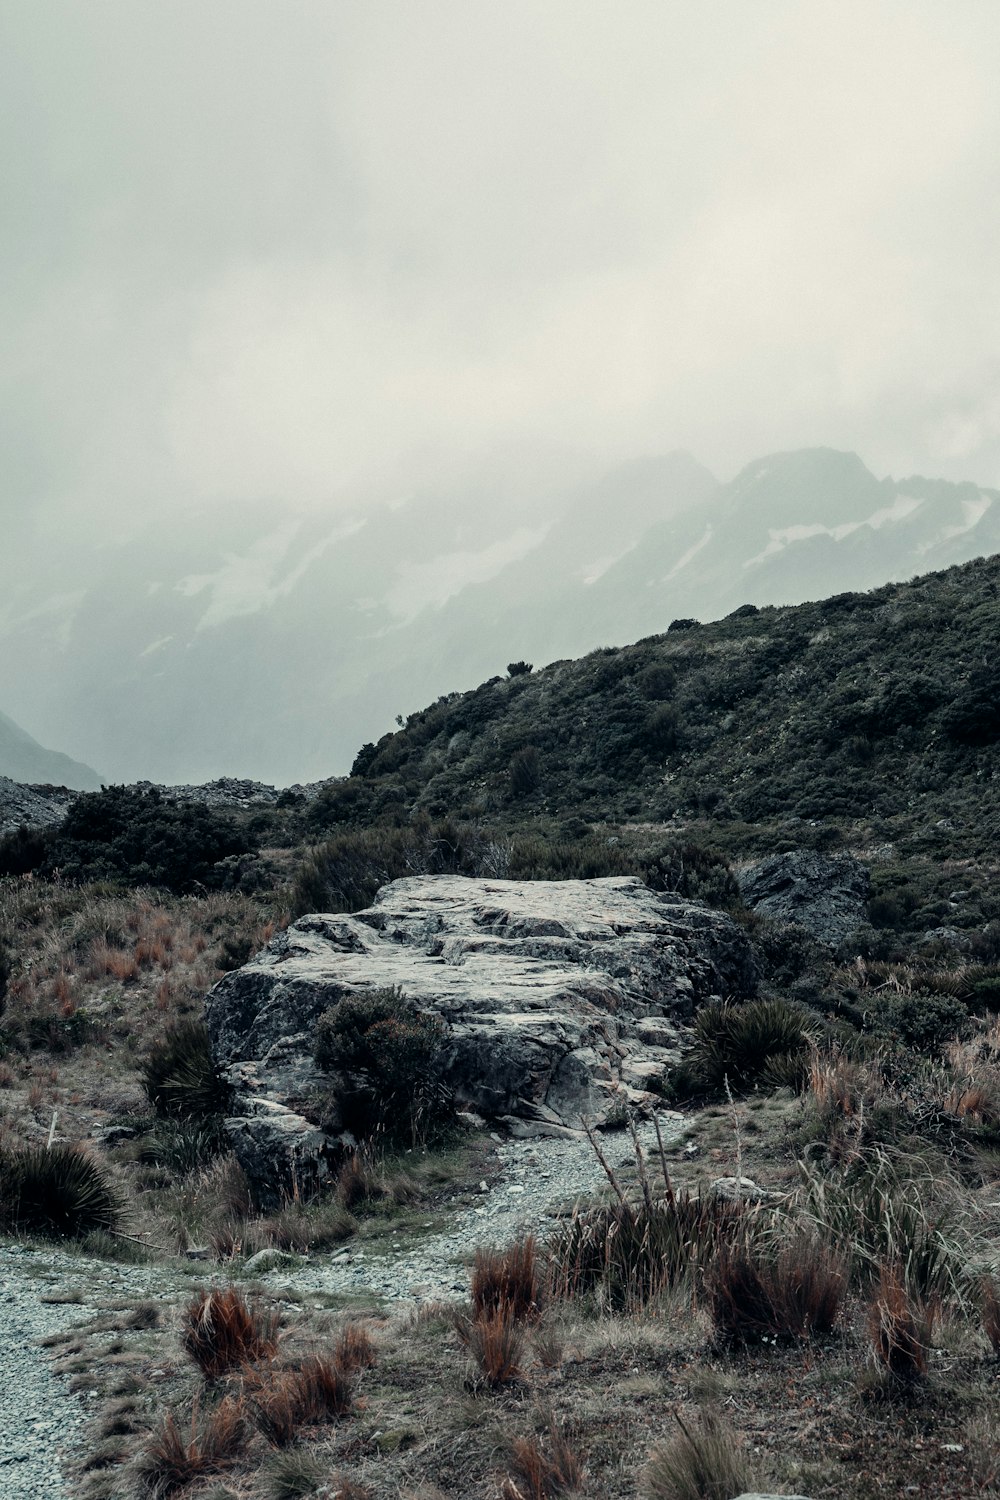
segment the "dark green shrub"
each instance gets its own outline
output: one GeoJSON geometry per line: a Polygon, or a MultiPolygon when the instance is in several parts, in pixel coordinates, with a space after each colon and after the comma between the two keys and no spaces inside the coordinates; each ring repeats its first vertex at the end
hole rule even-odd
{"type": "Polygon", "coordinates": [[[528,675],[533,671],[533,665],[523,660],[519,660],[508,664],[507,668],[508,676],[513,677],[528,675]]]}
{"type": "Polygon", "coordinates": [[[817,1019],[798,1005],[777,998],[745,1001],[740,1003],[714,1002],[704,1006],[696,1015],[691,1042],[683,1060],[683,1070],[692,1089],[716,1094],[728,1083],[733,1092],[744,1091],[764,1079],[769,1067],[780,1067],[783,1076],[787,1079],[798,1057],[804,1075],[808,1058],[810,1040],[820,1031],[817,1019]]]}
{"type": "Polygon", "coordinates": [[[0,846],[0,871],[9,863],[8,873],[23,873],[30,869],[51,875],[57,868],[63,880],[121,880],[134,884],[162,886],[180,893],[218,884],[216,865],[226,857],[251,852],[249,837],[225,814],[202,805],[179,803],[166,799],[159,789],[121,786],[79,796],[70,806],[66,818],[57,829],[15,836],[15,846],[0,846]]]}
{"type": "Polygon", "coordinates": [[[509,767],[510,790],[515,798],[527,797],[539,788],[541,777],[541,762],[537,746],[525,746],[512,756],[509,767]]]}
{"type": "Polygon", "coordinates": [[[675,690],[677,682],[676,674],[672,668],[662,663],[654,663],[638,672],[635,679],[637,689],[644,698],[650,701],[663,701],[671,698],[675,690]]]}
{"type": "Polygon", "coordinates": [[[343,1125],[363,1138],[379,1131],[391,1140],[411,1142],[447,1117],[449,1100],[440,1078],[441,1049],[447,1030],[437,1018],[418,1012],[396,987],[346,997],[322,1016],[317,1024],[315,1054],[318,1067],[342,1076],[347,1082],[336,1091],[343,1125]]]}
{"type": "Polygon", "coordinates": [[[54,831],[33,827],[22,826],[16,830],[0,838],[0,875],[20,876],[43,867],[47,862],[49,851],[54,841],[54,831]]]}
{"type": "Polygon", "coordinates": [[[680,726],[679,712],[673,704],[661,704],[649,716],[645,723],[641,737],[642,745],[653,755],[664,756],[676,749],[679,740],[680,726]]]}
{"type": "Polygon", "coordinates": [[[162,1039],[151,1048],[143,1066],[142,1081],[147,1097],[159,1115],[177,1119],[210,1120],[225,1113],[230,1091],[215,1066],[207,1028],[203,1021],[187,1020],[168,1028],[162,1039]]]}
{"type": "Polygon", "coordinates": [[[108,1175],[95,1159],[76,1145],[54,1144],[50,1148],[38,1147],[17,1148],[0,1153],[0,1222],[7,1231],[35,1233],[54,1238],[80,1237],[96,1230],[111,1234],[119,1229],[122,1215],[121,1203],[108,1175]]]}
{"type": "Polygon", "coordinates": [[[13,972],[13,957],[10,949],[4,940],[0,937],[0,1015],[4,1010],[9,983],[13,972]]]}
{"type": "Polygon", "coordinates": [[[969,1018],[966,1006],[959,999],[943,995],[916,994],[912,995],[881,995],[866,1012],[866,1022],[875,1035],[897,1040],[921,1054],[939,1054],[946,1043],[955,1039],[968,1027],[969,1018]]]}

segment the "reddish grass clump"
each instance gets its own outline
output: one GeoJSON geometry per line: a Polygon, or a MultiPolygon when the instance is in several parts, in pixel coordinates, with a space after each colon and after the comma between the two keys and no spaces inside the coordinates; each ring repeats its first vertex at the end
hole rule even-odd
{"type": "Polygon", "coordinates": [[[501,1500],[554,1500],[579,1488],[582,1481],[582,1466],[572,1447],[557,1425],[553,1421],[545,1448],[535,1436],[514,1440],[509,1461],[510,1472],[500,1484],[501,1500]]]}
{"type": "Polygon", "coordinates": [[[168,1413],[140,1453],[135,1467],[140,1490],[152,1500],[163,1500],[195,1479],[224,1469],[233,1463],[244,1443],[247,1427],[242,1402],[228,1396],[202,1421],[196,1400],[192,1407],[190,1429],[185,1435],[173,1411],[168,1413]]]}
{"type": "Polygon", "coordinates": [[[485,1383],[493,1389],[519,1383],[522,1377],[522,1358],[524,1350],[525,1334],[523,1325],[515,1321],[505,1309],[471,1319],[458,1317],[455,1326],[461,1340],[469,1351],[485,1383]]]}
{"type": "Polygon", "coordinates": [[[837,1323],[846,1280],[843,1266],[836,1254],[815,1239],[800,1237],[775,1255],[746,1240],[733,1246],[721,1245],[715,1264],[705,1281],[716,1334],[725,1343],[750,1343],[763,1340],[787,1340],[829,1334],[837,1323]]]}
{"type": "Polygon", "coordinates": [[[255,1423],[262,1434],[272,1446],[281,1448],[291,1445],[296,1439],[299,1426],[303,1420],[302,1404],[297,1381],[294,1375],[287,1371],[272,1376],[258,1388],[253,1399],[253,1412],[255,1423]]]}
{"type": "Polygon", "coordinates": [[[532,1235],[501,1250],[478,1250],[475,1257],[471,1290],[472,1303],[478,1319],[502,1314],[512,1321],[536,1321],[540,1314],[543,1296],[539,1272],[536,1242],[532,1235]]]}
{"type": "Polygon", "coordinates": [[[277,1347],[279,1316],[249,1304],[237,1289],[230,1287],[200,1292],[185,1309],[182,1339],[183,1347],[210,1381],[240,1367],[273,1355],[277,1347]]]}
{"type": "Polygon", "coordinates": [[[315,1355],[304,1359],[295,1380],[302,1419],[311,1423],[342,1417],[350,1411],[353,1400],[353,1391],[348,1372],[338,1359],[315,1355]]]}
{"type": "Polygon", "coordinates": [[[877,1368],[899,1385],[912,1385],[926,1378],[928,1371],[928,1351],[937,1309],[933,1304],[921,1305],[908,1294],[902,1273],[897,1266],[882,1266],[878,1293],[869,1311],[869,1330],[873,1355],[877,1368]]]}
{"type": "Polygon", "coordinates": [[[376,1346],[367,1328],[362,1323],[352,1322],[346,1325],[337,1341],[335,1353],[335,1360],[348,1375],[360,1370],[374,1366],[377,1361],[377,1351],[376,1346]]]}

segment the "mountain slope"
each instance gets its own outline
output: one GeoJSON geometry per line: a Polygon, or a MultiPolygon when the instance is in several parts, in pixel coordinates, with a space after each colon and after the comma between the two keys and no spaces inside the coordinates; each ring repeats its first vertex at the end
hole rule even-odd
{"type": "Polygon", "coordinates": [[[817,603],[760,609],[746,605],[716,624],[680,626],[621,649],[608,648],[534,672],[489,680],[471,693],[450,695],[409,718],[404,728],[361,750],[355,778],[328,794],[333,815],[361,821],[421,807],[431,813],[509,821],[540,816],[685,822],[709,812],[715,824],[791,821],[901,825],[933,840],[961,822],[975,844],[993,848],[1000,829],[1000,599],[1000,558],[994,557],[867,593],[844,593],[817,603]]]}
{"type": "Polygon", "coordinates": [[[17,725],[12,719],[0,712],[0,775],[16,782],[28,784],[49,784],[83,791],[100,789],[101,778],[89,767],[73,760],[64,754],[46,749],[17,725]]]}

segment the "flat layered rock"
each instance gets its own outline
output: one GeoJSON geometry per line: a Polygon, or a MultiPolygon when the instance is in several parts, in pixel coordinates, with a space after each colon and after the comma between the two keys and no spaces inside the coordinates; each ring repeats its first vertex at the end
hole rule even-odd
{"type": "Polygon", "coordinates": [[[677,1056],[679,1029],[706,999],[752,995],[757,978],[745,934],[723,913],[650,890],[634,877],[555,882],[523,882],[422,875],[394,882],[381,889],[372,908],[354,915],[309,914],[281,933],[246,966],[227,975],[210,994],[205,1008],[215,1057],[237,1089],[239,1118],[233,1136],[259,1134],[279,1116],[285,1140],[293,1128],[287,1112],[300,1113],[327,1081],[312,1062],[318,1018],[345,997],[397,985],[418,1010],[437,1016],[446,1026],[445,1077],[458,1105],[489,1120],[508,1119],[544,1132],[579,1128],[583,1115],[599,1122],[622,1107],[649,1104],[677,1056]]]}

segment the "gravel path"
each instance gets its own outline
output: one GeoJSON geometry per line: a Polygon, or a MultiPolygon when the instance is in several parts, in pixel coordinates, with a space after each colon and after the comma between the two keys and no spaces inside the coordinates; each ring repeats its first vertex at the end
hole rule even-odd
{"type": "MultiPolygon", "coordinates": [[[[271,1287],[328,1293],[371,1294],[387,1301],[442,1299],[469,1292],[469,1262],[477,1246],[500,1246],[519,1233],[533,1232],[542,1237],[551,1231],[558,1212],[607,1186],[606,1176],[586,1138],[499,1142],[495,1150],[502,1171],[489,1188],[484,1180],[481,1204],[462,1211],[446,1230],[400,1246],[397,1254],[375,1253],[351,1246],[307,1265],[268,1273],[267,1282],[271,1287]]],[[[630,1138],[623,1133],[600,1138],[610,1166],[635,1166],[630,1138]]],[[[675,1141],[683,1126],[683,1116],[663,1111],[659,1118],[664,1144],[675,1141]]],[[[638,1129],[646,1157],[652,1156],[650,1176],[657,1177],[655,1128],[647,1123],[638,1129]]]]}
{"type": "MultiPolygon", "coordinates": [[[[78,1439],[87,1417],[88,1398],[70,1393],[67,1380],[53,1373],[49,1351],[38,1346],[43,1337],[87,1321],[113,1301],[164,1296],[192,1281],[160,1266],[106,1263],[58,1249],[42,1249],[0,1244],[0,1500],[66,1500],[59,1459],[78,1439]],[[81,1301],[46,1302],[41,1297],[65,1294],[71,1288],[81,1301]]],[[[501,1245],[520,1232],[548,1233],[558,1212],[607,1185],[605,1175],[586,1139],[497,1142],[498,1176],[488,1187],[484,1180],[481,1202],[460,1212],[447,1230],[399,1245],[397,1254],[348,1249],[268,1274],[260,1280],[272,1290],[373,1296],[387,1302],[420,1302],[468,1293],[470,1260],[477,1245],[501,1245]]],[[[602,1137],[603,1148],[612,1167],[635,1164],[628,1136],[602,1137]]],[[[660,1116],[664,1142],[675,1140],[682,1126],[682,1117],[665,1113],[660,1116]]],[[[655,1130],[649,1124],[639,1130],[643,1148],[655,1158],[655,1130]]],[[[205,1265],[205,1279],[213,1279],[217,1268],[205,1265]]]]}

